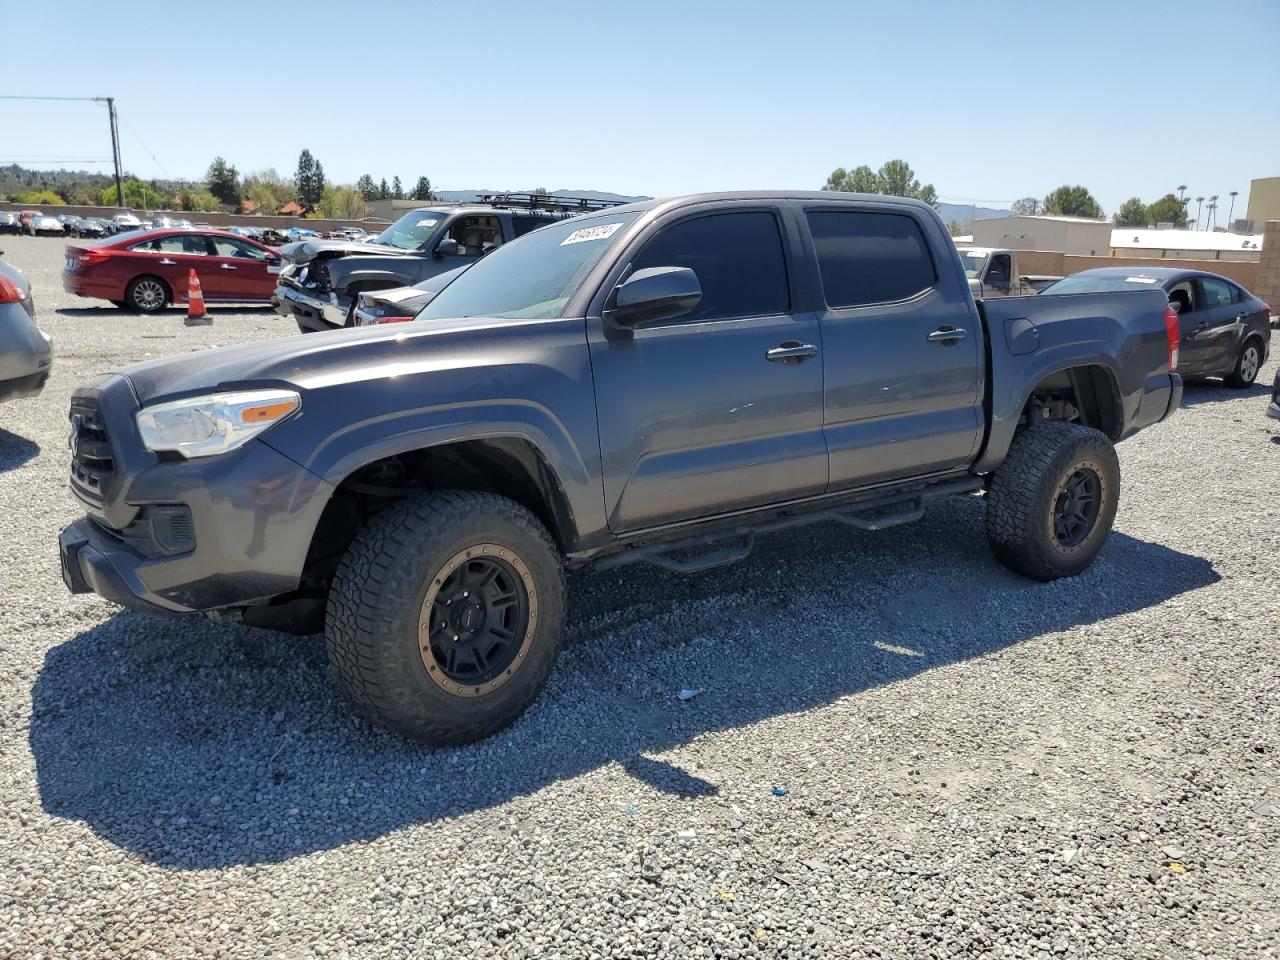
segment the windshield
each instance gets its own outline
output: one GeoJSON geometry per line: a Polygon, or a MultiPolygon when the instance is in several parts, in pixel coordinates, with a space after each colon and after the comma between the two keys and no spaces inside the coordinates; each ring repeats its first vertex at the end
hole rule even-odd
{"type": "Polygon", "coordinates": [[[967,278],[972,279],[977,279],[980,275],[987,256],[985,253],[978,253],[971,251],[960,250],[959,253],[967,278]]]}
{"type": "Polygon", "coordinates": [[[620,235],[623,228],[638,216],[635,212],[574,219],[536,230],[487,254],[452,282],[418,315],[418,320],[473,316],[519,319],[543,319],[559,316],[571,296],[620,235]]]}
{"type": "Polygon", "coordinates": [[[375,238],[374,242],[392,246],[402,249],[419,249],[443,219],[442,215],[424,211],[412,211],[402,217],[375,238]]]}
{"type": "Polygon", "coordinates": [[[1090,274],[1086,272],[1064,278],[1052,284],[1041,291],[1041,295],[1050,295],[1159,289],[1162,285],[1161,279],[1137,274],[1128,275],[1120,274],[1090,274]]]}

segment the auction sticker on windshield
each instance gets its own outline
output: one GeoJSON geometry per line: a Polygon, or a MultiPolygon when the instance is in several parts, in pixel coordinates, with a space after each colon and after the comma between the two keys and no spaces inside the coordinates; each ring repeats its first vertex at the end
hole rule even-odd
{"type": "Polygon", "coordinates": [[[1129,276],[1125,278],[1125,282],[1133,283],[1154,284],[1157,282],[1157,278],[1153,278],[1141,276],[1129,276]]]}
{"type": "Polygon", "coordinates": [[[623,224],[619,222],[615,222],[576,230],[561,242],[561,246],[577,243],[605,239],[612,236],[623,224]]]}

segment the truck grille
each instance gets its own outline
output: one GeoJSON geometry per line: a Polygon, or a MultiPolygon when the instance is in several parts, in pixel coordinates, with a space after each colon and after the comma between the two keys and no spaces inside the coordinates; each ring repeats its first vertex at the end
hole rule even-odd
{"type": "Polygon", "coordinates": [[[115,463],[109,438],[96,401],[83,398],[75,398],[72,402],[70,414],[71,430],[69,445],[72,451],[71,470],[71,480],[74,491],[83,498],[95,503],[102,503],[104,486],[115,473],[115,463]]]}

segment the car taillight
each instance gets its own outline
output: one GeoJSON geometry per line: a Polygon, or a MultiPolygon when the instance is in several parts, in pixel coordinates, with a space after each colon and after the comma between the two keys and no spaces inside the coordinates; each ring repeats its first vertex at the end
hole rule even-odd
{"type": "Polygon", "coordinates": [[[1163,318],[1168,348],[1168,366],[1171,373],[1177,370],[1179,359],[1179,348],[1180,336],[1177,310],[1170,303],[1165,309],[1163,318]]]}
{"type": "Polygon", "coordinates": [[[379,316],[371,317],[371,323],[377,325],[395,323],[408,322],[414,319],[413,316],[405,315],[383,315],[379,316]]]}
{"type": "Polygon", "coordinates": [[[109,259],[110,255],[104,251],[92,250],[78,250],[74,257],[81,263],[87,265],[91,265],[103,262],[109,259]]]}
{"type": "Polygon", "coordinates": [[[17,283],[5,276],[0,275],[0,303],[16,303],[21,302],[27,298],[17,283]]]}

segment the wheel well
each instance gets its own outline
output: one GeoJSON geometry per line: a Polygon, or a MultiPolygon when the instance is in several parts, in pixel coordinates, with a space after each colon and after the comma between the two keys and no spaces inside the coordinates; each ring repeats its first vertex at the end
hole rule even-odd
{"type": "Polygon", "coordinates": [[[347,548],[372,517],[399,500],[425,490],[472,490],[492,492],[518,502],[540,519],[562,552],[568,550],[574,535],[573,519],[564,490],[553,470],[535,446],[520,438],[490,438],[435,446],[390,456],[361,466],[340,483],[323,512],[309,549],[301,584],[302,595],[315,597],[326,595],[332,576],[347,548]]]}
{"type": "Polygon", "coordinates": [[[1030,393],[1019,423],[1020,428],[1045,419],[1075,422],[1098,429],[1113,440],[1119,440],[1123,427],[1123,415],[1119,391],[1113,375],[1104,366],[1088,365],[1058,371],[1045,377],[1030,393]]]}

